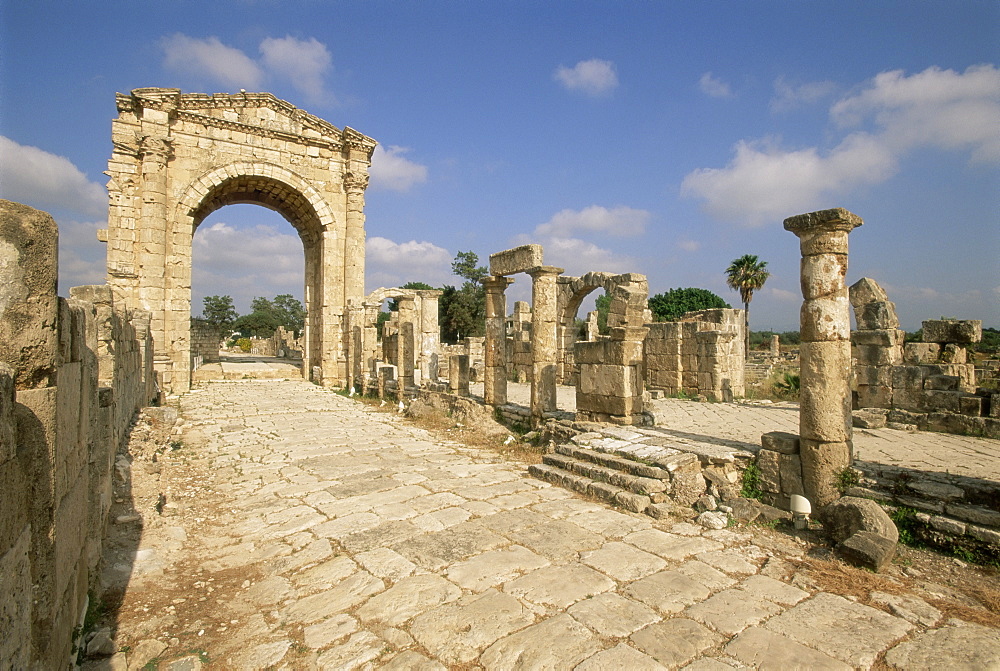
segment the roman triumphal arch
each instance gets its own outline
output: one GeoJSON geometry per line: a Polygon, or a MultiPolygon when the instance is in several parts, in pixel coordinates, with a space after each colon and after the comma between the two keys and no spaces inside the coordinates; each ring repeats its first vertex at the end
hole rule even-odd
{"type": "Polygon", "coordinates": [[[113,151],[108,166],[110,206],[108,228],[98,233],[107,244],[108,283],[128,305],[151,311],[155,366],[163,389],[176,393],[189,389],[191,364],[190,336],[192,235],[207,215],[226,205],[240,203],[258,204],[276,211],[292,224],[303,242],[305,261],[305,304],[308,314],[305,327],[304,374],[326,385],[344,384],[347,376],[347,302],[364,300],[364,195],[375,141],[350,128],[340,129],[267,93],[183,94],[176,88],[143,88],[117,96],[118,117],[112,124],[113,151]]]}

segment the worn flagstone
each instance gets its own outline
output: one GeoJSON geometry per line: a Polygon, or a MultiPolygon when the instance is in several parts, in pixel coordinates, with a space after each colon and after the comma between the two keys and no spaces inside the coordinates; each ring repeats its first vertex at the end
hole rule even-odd
{"type": "Polygon", "coordinates": [[[882,611],[791,581],[804,548],[784,537],[747,530],[718,530],[616,510],[528,476],[523,465],[503,462],[493,452],[465,447],[303,381],[235,381],[211,384],[180,399],[185,449],[161,456],[163,490],[177,505],[174,515],[145,519],[141,544],[125,568],[132,573],[119,621],[116,646],[129,646],[128,667],[141,668],[155,658],[163,669],[189,662],[192,650],[204,651],[218,668],[449,669],[654,669],[683,667],[699,671],[745,666],[759,668],[867,668],[884,652],[886,661],[902,669],[987,668],[997,660],[995,629],[955,621],[937,622],[940,614],[923,600],[904,595],[872,595],[882,611]],[[178,597],[165,604],[150,604],[165,589],[178,597]]]}

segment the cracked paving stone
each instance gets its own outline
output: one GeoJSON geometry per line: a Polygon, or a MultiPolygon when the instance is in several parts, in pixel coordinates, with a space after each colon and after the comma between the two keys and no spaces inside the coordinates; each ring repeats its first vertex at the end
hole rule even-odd
{"type": "Polygon", "coordinates": [[[567,612],[577,620],[602,636],[615,637],[625,637],[640,629],[661,619],[655,611],[645,605],[613,593],[603,593],[578,602],[569,608],[567,612]]]}
{"type": "Polygon", "coordinates": [[[669,668],[677,668],[692,660],[701,652],[722,642],[723,638],[695,621],[683,618],[673,618],[649,626],[631,635],[630,640],[641,650],[669,668]]]}
{"type": "Polygon", "coordinates": [[[548,560],[521,546],[513,545],[506,548],[490,551],[464,561],[456,563],[449,567],[446,574],[449,579],[465,589],[479,591],[505,583],[523,574],[550,565],[548,560]]]}
{"type": "Polygon", "coordinates": [[[478,662],[488,671],[504,669],[569,669],[600,650],[602,645],[594,639],[593,633],[568,615],[560,614],[501,639],[485,650],[478,662]]]}
{"type": "Polygon", "coordinates": [[[582,599],[613,589],[616,584],[604,575],[585,566],[577,564],[559,566],[552,566],[536,570],[504,585],[504,591],[539,605],[563,609],[582,599]]]}
{"type": "Polygon", "coordinates": [[[416,615],[440,604],[455,600],[462,594],[460,588],[440,576],[425,574],[404,578],[384,592],[369,599],[356,613],[361,620],[367,622],[374,621],[393,626],[402,625],[416,615]]]}
{"type": "Polygon", "coordinates": [[[480,594],[466,595],[458,600],[444,605],[416,617],[410,627],[413,637],[437,658],[449,664],[461,664],[474,661],[482,651],[499,639],[534,623],[535,617],[517,598],[490,588],[480,594]]]}

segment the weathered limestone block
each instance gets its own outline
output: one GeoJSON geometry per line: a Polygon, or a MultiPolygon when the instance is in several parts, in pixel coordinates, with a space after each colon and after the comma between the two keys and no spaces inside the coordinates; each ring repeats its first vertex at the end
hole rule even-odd
{"type": "Polygon", "coordinates": [[[851,304],[855,309],[869,303],[883,301],[888,301],[888,296],[882,287],[874,280],[866,277],[859,280],[854,284],[849,287],[849,293],[851,304]]]}
{"type": "Polygon", "coordinates": [[[855,316],[859,330],[898,329],[899,323],[894,303],[887,301],[875,301],[855,309],[855,316]]]}
{"type": "Polygon", "coordinates": [[[928,320],[922,322],[922,340],[926,343],[949,343],[966,344],[980,342],[982,338],[982,320],[928,320]]]}
{"type": "Polygon", "coordinates": [[[21,389],[44,387],[53,384],[59,344],[57,331],[59,310],[56,294],[58,233],[54,220],[46,213],[8,200],[0,200],[0,360],[9,364],[14,372],[16,388],[21,389]]]}
{"type": "Polygon", "coordinates": [[[762,434],[761,439],[762,448],[782,454],[798,454],[800,445],[799,435],[786,432],[775,431],[762,434]]]}
{"type": "Polygon", "coordinates": [[[897,347],[903,344],[905,336],[905,332],[898,329],[872,329],[870,330],[860,330],[852,331],[850,337],[852,343],[856,346],[897,347]]]}
{"type": "Polygon", "coordinates": [[[799,454],[780,454],[779,459],[780,487],[780,493],[787,496],[805,494],[802,477],[802,466],[799,454]]]}
{"type": "Polygon", "coordinates": [[[806,497],[815,505],[821,506],[836,500],[840,496],[836,486],[835,476],[853,463],[853,450],[850,442],[827,442],[802,438],[800,449],[804,493],[806,497]]]}
{"type": "Polygon", "coordinates": [[[524,272],[543,265],[543,248],[537,244],[530,244],[495,253],[490,255],[490,274],[497,277],[524,272]]]}
{"type": "Polygon", "coordinates": [[[764,491],[776,494],[781,494],[780,463],[781,454],[769,449],[762,449],[758,454],[757,463],[760,474],[761,487],[764,491]]]}
{"type": "Polygon", "coordinates": [[[801,381],[800,402],[800,434],[801,438],[827,442],[842,442],[850,439],[850,392],[848,382],[850,367],[850,346],[847,340],[827,342],[802,342],[800,346],[800,377],[801,381]]]}
{"type": "Polygon", "coordinates": [[[805,301],[800,310],[801,337],[803,341],[811,342],[850,340],[850,326],[848,308],[849,304],[845,292],[841,295],[834,295],[830,294],[805,301]]]}

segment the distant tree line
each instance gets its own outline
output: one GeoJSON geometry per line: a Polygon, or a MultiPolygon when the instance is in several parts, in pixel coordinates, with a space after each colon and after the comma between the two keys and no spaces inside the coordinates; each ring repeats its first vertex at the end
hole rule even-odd
{"type": "Polygon", "coordinates": [[[301,302],[289,294],[283,294],[271,299],[256,296],[251,303],[251,312],[245,315],[239,315],[230,296],[206,296],[203,301],[201,320],[215,327],[225,335],[236,332],[245,337],[270,337],[278,327],[283,327],[294,333],[294,337],[298,338],[303,330],[306,312],[301,302]]]}

